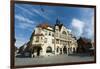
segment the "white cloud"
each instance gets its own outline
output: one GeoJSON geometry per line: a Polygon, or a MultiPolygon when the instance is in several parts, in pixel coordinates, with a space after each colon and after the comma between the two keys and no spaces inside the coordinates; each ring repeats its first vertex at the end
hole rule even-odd
{"type": "Polygon", "coordinates": [[[15,18],[21,21],[33,24],[35,22],[31,20],[29,20],[29,19],[24,17],[20,15],[17,15],[16,13],[15,18]]]}
{"type": "MultiPolygon", "coordinates": [[[[36,22],[29,19],[23,16],[19,15],[15,15],[15,19],[19,20],[18,25],[15,26],[18,27],[22,29],[27,30],[32,32],[32,31],[34,27],[36,22]]],[[[15,45],[18,47],[22,46],[25,42],[28,42],[28,39],[22,36],[24,35],[21,34],[15,34],[17,35],[21,35],[16,37],[16,41],[15,45]]]]}
{"type": "Polygon", "coordinates": [[[17,23],[20,25],[16,27],[19,27],[22,29],[25,29],[29,30],[34,28],[36,22],[29,19],[20,15],[15,15],[15,18],[19,20],[21,22],[17,23]]]}
{"type": "Polygon", "coordinates": [[[90,39],[94,39],[94,9],[92,8],[81,8],[80,11],[79,15],[80,13],[80,19],[82,20],[76,19],[77,18],[72,19],[71,28],[72,26],[72,32],[74,32],[74,34],[78,37],[82,36],[83,37],[89,38],[90,39]]]}
{"type": "Polygon", "coordinates": [[[76,19],[77,18],[72,19],[71,28],[73,33],[77,38],[81,37],[85,37],[91,39],[95,38],[94,37],[94,17],[92,15],[91,19],[87,19],[84,21],[80,21],[82,20],[76,19]]]}
{"type": "Polygon", "coordinates": [[[76,28],[81,29],[84,27],[84,22],[83,22],[79,20],[74,18],[72,21],[72,26],[76,28]]]}
{"type": "Polygon", "coordinates": [[[27,23],[19,23],[19,27],[22,29],[27,29],[28,30],[33,28],[35,26],[27,23]]]}
{"type": "Polygon", "coordinates": [[[74,18],[72,21],[71,25],[72,31],[74,34],[75,36],[76,34],[77,38],[81,36],[83,32],[84,24],[84,22],[74,18]]]}
{"type": "Polygon", "coordinates": [[[81,8],[80,11],[80,15],[83,22],[84,20],[84,25],[85,23],[83,30],[83,34],[81,36],[91,39],[94,39],[94,8],[81,8]]]}
{"type": "Polygon", "coordinates": [[[14,6],[16,7],[29,14],[30,15],[36,15],[34,13],[23,7],[16,5],[14,6]]]}
{"type": "Polygon", "coordinates": [[[83,35],[81,36],[86,37],[87,34],[87,38],[95,39],[94,38],[94,17],[92,16],[88,21],[88,18],[85,22],[85,27],[84,28],[83,35]]]}
{"type": "Polygon", "coordinates": [[[15,44],[15,46],[19,48],[20,47],[26,42],[18,40],[17,40],[15,44]]]}
{"type": "MultiPolygon", "coordinates": [[[[36,15],[37,14],[46,19],[49,20],[49,18],[46,14],[46,13],[40,11],[42,10],[38,10],[34,8],[33,9],[29,11],[29,10],[23,7],[16,5],[15,4],[16,7],[29,14],[32,16],[32,15],[36,16],[36,15]],[[37,13],[35,14],[34,15],[34,12],[37,13]]],[[[50,10],[50,12],[51,12],[51,11],[50,10]]]]}
{"type": "Polygon", "coordinates": [[[27,42],[28,42],[28,40],[21,36],[20,37],[16,37],[16,39],[15,46],[19,48],[21,46],[27,42]]]}

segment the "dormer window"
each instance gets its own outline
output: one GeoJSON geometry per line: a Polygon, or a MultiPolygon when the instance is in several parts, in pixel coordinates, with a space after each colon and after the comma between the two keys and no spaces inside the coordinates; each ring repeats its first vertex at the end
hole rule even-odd
{"type": "Polygon", "coordinates": [[[65,35],[68,34],[64,31],[61,33],[65,35]]]}

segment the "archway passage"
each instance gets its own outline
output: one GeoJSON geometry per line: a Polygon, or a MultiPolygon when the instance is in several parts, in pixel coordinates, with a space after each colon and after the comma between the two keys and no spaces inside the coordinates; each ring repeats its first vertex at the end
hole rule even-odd
{"type": "Polygon", "coordinates": [[[47,53],[52,53],[52,49],[49,45],[46,50],[47,53]]]}
{"type": "Polygon", "coordinates": [[[37,49],[37,56],[40,56],[40,50],[42,50],[41,46],[40,48],[39,46],[37,49]]]}
{"type": "Polygon", "coordinates": [[[33,50],[34,53],[37,53],[37,56],[40,56],[40,50],[42,50],[41,46],[35,46],[33,50]]]}

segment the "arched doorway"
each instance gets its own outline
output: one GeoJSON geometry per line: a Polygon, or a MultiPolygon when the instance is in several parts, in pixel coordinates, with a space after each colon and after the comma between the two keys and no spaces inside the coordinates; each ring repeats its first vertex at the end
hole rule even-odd
{"type": "Polygon", "coordinates": [[[37,49],[37,56],[40,56],[40,50],[42,50],[41,46],[40,48],[39,46],[37,49]]]}
{"type": "Polygon", "coordinates": [[[63,51],[64,54],[67,54],[67,50],[66,46],[64,46],[63,51]]]}
{"type": "Polygon", "coordinates": [[[33,49],[33,53],[36,53],[37,56],[40,56],[40,50],[42,50],[42,47],[40,46],[35,46],[33,49]]]}
{"type": "Polygon", "coordinates": [[[46,50],[46,53],[52,53],[52,49],[49,45],[46,50]]]}

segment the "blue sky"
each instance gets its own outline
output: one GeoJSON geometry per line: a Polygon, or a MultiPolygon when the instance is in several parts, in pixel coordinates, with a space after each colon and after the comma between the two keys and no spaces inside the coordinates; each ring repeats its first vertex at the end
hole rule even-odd
{"type": "Polygon", "coordinates": [[[14,12],[15,18],[14,16],[15,20],[15,35],[16,41],[15,45],[18,47],[19,47],[25,43],[28,42],[31,35],[34,30],[35,26],[41,23],[49,23],[50,25],[54,25],[56,21],[57,17],[59,17],[59,20],[63,23],[66,28],[70,29],[73,34],[78,38],[82,36],[83,37],[84,37],[88,38],[93,39],[94,33],[93,28],[94,24],[93,26],[94,22],[94,9],[92,8],[75,7],[55,6],[51,6],[39,5],[23,4],[15,4],[15,11],[14,9],[15,14],[14,12]]]}

